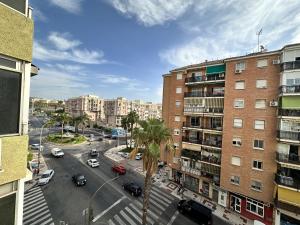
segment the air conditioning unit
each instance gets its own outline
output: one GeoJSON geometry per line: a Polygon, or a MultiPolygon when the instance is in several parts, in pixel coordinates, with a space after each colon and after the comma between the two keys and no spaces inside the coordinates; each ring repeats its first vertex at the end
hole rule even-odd
{"type": "Polygon", "coordinates": [[[242,73],[242,70],[238,69],[234,71],[236,72],[234,73],[238,74],[242,73]]]}
{"type": "Polygon", "coordinates": [[[273,60],[273,64],[280,64],[280,60],[278,58],[277,60],[273,60]]]}
{"type": "Polygon", "coordinates": [[[273,107],[277,107],[278,106],[278,102],[276,101],[270,101],[270,106],[273,107]]]}

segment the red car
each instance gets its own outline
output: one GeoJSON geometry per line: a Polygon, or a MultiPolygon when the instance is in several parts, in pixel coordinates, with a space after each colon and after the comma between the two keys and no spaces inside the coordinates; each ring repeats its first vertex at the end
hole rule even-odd
{"type": "Polygon", "coordinates": [[[118,173],[120,175],[124,175],[126,172],[126,170],[124,166],[120,165],[115,165],[112,167],[112,171],[118,173]]]}

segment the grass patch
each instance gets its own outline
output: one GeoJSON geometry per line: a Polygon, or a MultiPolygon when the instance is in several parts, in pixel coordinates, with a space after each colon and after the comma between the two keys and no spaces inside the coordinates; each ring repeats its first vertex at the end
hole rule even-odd
{"type": "Polygon", "coordinates": [[[52,134],[47,137],[47,139],[50,143],[51,142],[62,144],[78,144],[82,143],[87,140],[86,139],[84,136],[80,135],[76,135],[73,137],[63,137],[63,139],[61,139],[61,135],[59,134],[52,134]]]}
{"type": "MultiPolygon", "coordinates": [[[[130,153],[133,149],[134,148],[130,148],[128,147],[124,149],[119,152],[123,152],[130,153]]],[[[144,151],[144,149],[140,148],[139,148],[138,152],[141,153],[145,152],[144,151]]]]}

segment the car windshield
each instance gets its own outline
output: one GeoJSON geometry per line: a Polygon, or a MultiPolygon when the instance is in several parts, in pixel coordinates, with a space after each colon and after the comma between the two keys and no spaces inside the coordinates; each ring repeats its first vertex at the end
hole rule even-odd
{"type": "Polygon", "coordinates": [[[84,180],[86,178],[82,175],[81,175],[76,178],[79,180],[84,180]]]}
{"type": "Polygon", "coordinates": [[[44,174],[40,177],[43,178],[47,178],[51,175],[49,174],[44,174]]]}

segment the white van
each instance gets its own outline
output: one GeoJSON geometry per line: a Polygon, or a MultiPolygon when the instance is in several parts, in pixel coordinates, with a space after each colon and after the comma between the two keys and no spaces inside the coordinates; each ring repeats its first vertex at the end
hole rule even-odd
{"type": "Polygon", "coordinates": [[[52,148],[51,150],[51,154],[55,157],[63,157],[64,156],[64,152],[59,148],[52,148]]]}

